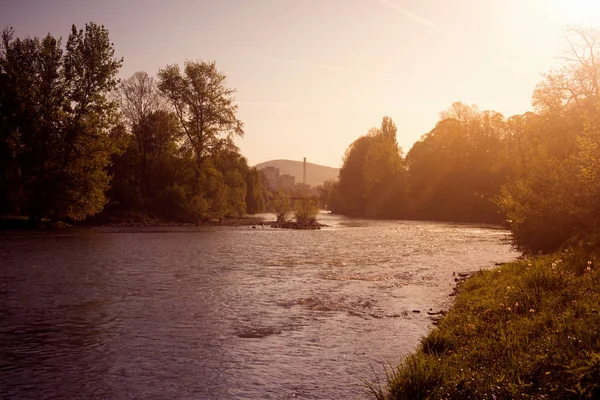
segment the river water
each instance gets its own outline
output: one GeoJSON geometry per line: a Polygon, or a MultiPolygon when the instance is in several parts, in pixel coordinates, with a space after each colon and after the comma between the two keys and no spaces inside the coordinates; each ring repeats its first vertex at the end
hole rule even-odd
{"type": "Polygon", "coordinates": [[[137,229],[100,228],[49,233],[2,233],[0,239],[0,399],[368,399],[363,381],[383,377],[383,365],[397,364],[401,357],[416,348],[420,339],[433,326],[427,311],[449,307],[454,273],[470,272],[516,258],[519,254],[510,248],[508,232],[487,227],[422,222],[353,220],[322,214],[319,219],[332,227],[316,231],[302,231],[244,227],[137,229]]]}

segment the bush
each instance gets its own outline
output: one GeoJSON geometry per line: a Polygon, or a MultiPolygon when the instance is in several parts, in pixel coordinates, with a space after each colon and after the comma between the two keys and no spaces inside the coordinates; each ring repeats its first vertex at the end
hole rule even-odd
{"type": "Polygon", "coordinates": [[[289,214],[291,210],[290,199],[288,195],[282,192],[278,192],[273,200],[272,205],[273,212],[277,215],[277,222],[280,223],[286,222],[289,214]]]}
{"type": "Polygon", "coordinates": [[[316,221],[316,217],[319,211],[318,202],[318,198],[314,197],[304,196],[298,199],[297,199],[294,205],[294,215],[297,223],[301,225],[310,224],[314,224],[316,221]]]}

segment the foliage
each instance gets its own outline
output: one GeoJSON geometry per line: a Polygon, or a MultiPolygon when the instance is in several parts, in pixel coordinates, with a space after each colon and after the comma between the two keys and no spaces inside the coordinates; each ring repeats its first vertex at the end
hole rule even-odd
{"type": "Polygon", "coordinates": [[[339,180],[327,180],[321,185],[317,188],[319,192],[319,203],[321,208],[329,210],[336,212],[339,202],[340,204],[339,193],[339,180]]]}
{"type": "Polygon", "coordinates": [[[174,185],[163,188],[152,201],[150,207],[153,212],[160,217],[175,221],[183,221],[188,219],[188,200],[186,196],[185,190],[182,186],[174,185]]]}
{"type": "Polygon", "coordinates": [[[113,158],[113,186],[110,192],[112,201],[109,213],[118,210],[135,210],[160,216],[164,218],[196,222],[209,219],[219,219],[241,216],[248,212],[253,213],[264,210],[264,188],[259,174],[248,167],[247,162],[233,142],[231,136],[242,123],[236,120],[236,127],[232,132],[226,131],[226,119],[230,117],[236,108],[229,97],[234,91],[224,87],[224,76],[216,71],[213,63],[186,63],[186,76],[182,75],[174,65],[161,71],[159,85],[146,72],[138,72],[123,82],[116,93],[127,132],[124,152],[113,158]],[[194,140],[206,143],[200,154],[194,140]],[[203,110],[203,116],[198,113],[197,105],[201,103],[203,110]],[[185,97],[191,95],[198,96],[194,98],[185,97]],[[220,116],[213,113],[224,113],[220,116]]]}
{"type": "Polygon", "coordinates": [[[298,224],[303,225],[310,225],[316,223],[316,217],[319,211],[318,198],[312,196],[304,195],[295,200],[294,205],[294,216],[298,224]]]}
{"type": "Polygon", "coordinates": [[[442,220],[450,220],[474,222],[500,222],[491,199],[499,193],[503,178],[498,168],[498,158],[505,126],[504,118],[500,114],[492,112],[480,112],[476,106],[469,106],[459,102],[440,114],[442,118],[433,130],[416,143],[407,155],[409,198],[414,216],[442,220]]]}
{"type": "Polygon", "coordinates": [[[598,382],[600,371],[600,334],[597,329],[600,319],[597,309],[600,293],[599,258],[576,248],[552,255],[514,262],[494,269],[480,272],[465,282],[455,304],[437,328],[423,339],[420,349],[390,374],[387,388],[373,388],[377,398],[403,399],[408,398],[443,398],[452,399],[475,398],[597,398],[600,394],[598,382]]]}
{"type": "Polygon", "coordinates": [[[501,162],[502,147],[506,129],[506,120],[498,113],[486,111],[481,113],[476,107],[457,102],[440,114],[441,120],[431,132],[423,136],[412,148],[405,159],[396,143],[396,127],[391,119],[385,116],[380,129],[372,129],[369,134],[358,139],[348,148],[340,174],[340,181],[334,197],[338,198],[336,212],[373,217],[415,218],[477,222],[498,222],[502,220],[491,200],[500,193],[501,186],[506,180],[507,169],[501,162]]]}
{"type": "Polygon", "coordinates": [[[14,194],[3,198],[3,214],[16,201],[33,220],[40,221],[43,217],[81,219],[100,211],[106,202],[105,192],[109,184],[109,177],[106,171],[112,153],[116,151],[109,132],[115,121],[115,105],[106,95],[117,86],[117,73],[123,61],[114,58],[114,50],[106,28],[89,22],[82,31],[73,26],[64,51],[59,40],[49,34],[43,39],[36,38],[14,39],[12,29],[3,31],[0,49],[0,92],[2,155],[2,192],[14,194]]]}
{"type": "Polygon", "coordinates": [[[246,175],[246,186],[247,190],[246,195],[247,212],[250,214],[255,214],[263,212],[266,206],[265,195],[265,191],[261,173],[254,168],[251,168],[246,175]]]}
{"type": "Polygon", "coordinates": [[[365,205],[364,214],[371,217],[390,216],[393,214],[392,208],[397,204],[392,204],[403,191],[404,174],[404,162],[401,152],[397,146],[395,139],[391,139],[382,129],[381,133],[373,137],[371,141],[370,147],[365,156],[363,168],[363,176],[365,193],[364,194],[365,205]]]}
{"type": "Polygon", "coordinates": [[[504,187],[501,195],[496,201],[502,211],[506,214],[517,245],[523,250],[548,252],[556,249],[571,239],[597,233],[600,227],[597,200],[599,195],[597,173],[599,165],[597,151],[600,145],[599,128],[600,97],[598,90],[600,83],[600,30],[571,28],[569,45],[571,53],[562,69],[547,74],[534,93],[534,104],[538,110],[538,115],[528,118],[514,139],[519,142],[519,154],[523,168],[517,169],[514,177],[504,187]]]}
{"type": "Polygon", "coordinates": [[[186,144],[193,151],[196,161],[196,175],[200,175],[204,158],[214,153],[223,143],[234,135],[243,136],[243,124],[236,116],[237,107],[234,102],[233,94],[235,90],[225,87],[225,81],[226,77],[216,69],[216,63],[200,61],[186,61],[184,66],[183,75],[178,65],[169,65],[158,72],[159,82],[158,87],[175,111],[186,139],[186,144]]]}
{"type": "Polygon", "coordinates": [[[282,223],[287,221],[289,213],[291,212],[291,204],[289,195],[282,191],[278,191],[273,200],[271,206],[274,213],[276,214],[278,223],[282,223]]]}
{"type": "Polygon", "coordinates": [[[536,111],[506,118],[495,111],[481,111],[475,106],[457,102],[440,114],[440,120],[433,129],[414,144],[404,160],[395,142],[396,128],[390,118],[384,117],[381,127],[354,141],[347,149],[338,184],[321,188],[322,198],[328,200],[328,207],[338,213],[371,217],[386,217],[496,223],[505,222],[512,231],[515,246],[526,252],[551,252],[571,241],[595,235],[600,231],[600,172],[600,29],[568,28],[569,38],[569,53],[562,68],[549,72],[535,89],[532,102],[536,111]]]}
{"type": "Polygon", "coordinates": [[[359,215],[363,213],[365,208],[364,194],[365,192],[365,186],[363,174],[365,157],[370,146],[371,136],[362,136],[353,142],[348,148],[344,157],[343,164],[339,174],[340,178],[339,183],[339,197],[341,200],[336,211],[342,214],[353,215],[359,215]]]}
{"type": "Polygon", "coordinates": [[[336,212],[353,215],[365,215],[375,217],[390,216],[394,201],[402,190],[403,158],[396,141],[396,126],[389,117],[383,117],[381,129],[373,129],[365,136],[361,137],[351,144],[346,152],[340,174],[340,178],[336,196],[339,200],[336,205],[336,212]]]}

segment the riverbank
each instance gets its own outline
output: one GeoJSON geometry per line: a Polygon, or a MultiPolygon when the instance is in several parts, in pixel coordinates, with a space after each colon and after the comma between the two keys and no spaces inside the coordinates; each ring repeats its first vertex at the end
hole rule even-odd
{"type": "Polygon", "coordinates": [[[21,217],[10,217],[8,218],[0,218],[0,230],[5,230],[9,231],[16,230],[56,230],[69,228],[73,228],[74,225],[60,221],[53,221],[47,220],[37,221],[33,221],[27,218],[21,217]]]}
{"type": "Polygon", "coordinates": [[[103,227],[126,228],[147,228],[189,227],[208,226],[239,226],[266,227],[286,229],[307,230],[315,230],[329,226],[315,221],[301,224],[294,221],[279,222],[275,221],[266,221],[263,217],[255,216],[248,216],[232,218],[211,219],[207,219],[195,222],[176,221],[172,221],[156,218],[145,214],[135,213],[128,213],[108,217],[92,218],[76,224],[72,224],[60,221],[54,221],[46,220],[36,223],[26,218],[8,218],[0,219],[0,230],[54,230],[78,227],[103,227]]]}
{"type": "Polygon", "coordinates": [[[388,373],[386,386],[369,385],[373,396],[378,399],[436,399],[495,398],[499,399],[528,398],[600,398],[600,270],[600,259],[586,251],[573,249],[551,255],[509,263],[490,270],[478,272],[464,282],[454,304],[438,326],[422,339],[419,349],[388,373]]]}
{"type": "Polygon", "coordinates": [[[61,221],[55,221],[45,220],[38,222],[34,222],[26,218],[21,218],[17,217],[0,219],[0,230],[54,230],[78,227],[131,227],[135,228],[152,227],[183,227],[206,226],[255,226],[265,224],[264,217],[247,216],[234,218],[208,219],[196,222],[175,221],[171,221],[153,217],[145,214],[135,213],[128,213],[126,214],[112,215],[109,217],[95,217],[82,222],[72,223],[68,223],[61,221]]]}

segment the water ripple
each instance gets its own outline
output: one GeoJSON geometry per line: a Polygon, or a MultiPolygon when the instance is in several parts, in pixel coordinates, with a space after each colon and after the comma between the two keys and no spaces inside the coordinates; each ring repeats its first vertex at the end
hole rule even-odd
{"type": "Polygon", "coordinates": [[[517,257],[507,242],[507,231],[468,225],[389,221],[352,220],[323,214],[322,221],[333,227],[315,232],[241,228],[171,228],[147,230],[85,230],[66,233],[0,236],[0,384],[0,398],[39,399],[85,398],[90,399],[198,399],[363,398],[362,379],[374,379],[371,367],[382,373],[381,363],[396,363],[402,355],[415,348],[421,336],[432,326],[425,310],[447,306],[455,272],[468,272],[517,257]]]}

